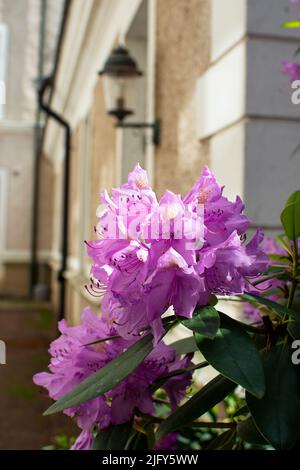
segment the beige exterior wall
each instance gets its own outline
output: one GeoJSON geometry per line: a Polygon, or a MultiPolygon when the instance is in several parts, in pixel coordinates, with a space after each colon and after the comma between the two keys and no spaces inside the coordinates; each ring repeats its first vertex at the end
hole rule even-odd
{"type": "Polygon", "coordinates": [[[90,203],[91,238],[95,236],[93,228],[96,223],[96,211],[99,204],[99,198],[100,192],[106,188],[111,188],[116,185],[116,132],[112,118],[108,116],[105,109],[103,93],[103,86],[102,79],[99,78],[95,88],[93,104],[91,111],[91,126],[92,130],[91,153],[91,182],[89,199],[90,203]]]}
{"type": "Polygon", "coordinates": [[[156,49],[157,53],[156,68],[156,116],[161,119],[161,145],[156,149],[154,166],[155,172],[155,187],[160,195],[167,188],[175,192],[184,193],[195,180],[204,164],[208,163],[208,144],[204,141],[199,141],[196,129],[197,114],[195,94],[196,90],[196,80],[209,67],[210,51],[210,0],[157,0],[157,26],[156,49]]]}
{"type": "MultiPolygon", "coordinates": [[[[94,306],[98,304],[88,295],[84,287],[89,278],[89,260],[85,252],[85,241],[95,238],[94,227],[97,223],[96,212],[99,202],[100,191],[115,186],[115,163],[116,159],[115,152],[115,146],[116,133],[112,119],[107,116],[104,105],[102,80],[100,78],[94,90],[92,106],[88,116],[83,120],[79,124],[72,132],[70,180],[69,243],[69,268],[66,274],[67,279],[66,300],[66,317],[70,324],[78,323],[82,309],[88,305],[94,306]],[[86,178],[81,174],[86,171],[86,178]]],[[[57,274],[60,263],[52,263],[51,289],[53,304],[58,308],[59,287],[57,281],[57,274]]],[[[60,164],[56,177],[56,191],[61,195],[62,174],[63,168],[60,164]]],[[[61,205],[58,199],[53,215],[56,221],[61,220],[61,205]]],[[[56,237],[60,240],[60,227],[55,226],[56,237]]],[[[46,214],[42,214],[41,222],[42,227],[46,219],[46,214]]],[[[59,252],[59,242],[54,249],[59,252]]]]}
{"type": "Polygon", "coordinates": [[[42,154],[40,162],[40,183],[41,181],[38,209],[38,214],[39,219],[42,223],[39,224],[38,231],[38,251],[44,251],[49,252],[51,248],[53,228],[53,209],[54,179],[54,175],[53,168],[50,162],[42,154]],[[50,194],[53,197],[49,197],[50,194]]]}
{"type": "MultiPolygon", "coordinates": [[[[155,38],[155,81],[154,100],[155,116],[162,120],[161,145],[154,149],[153,160],[154,173],[153,181],[155,190],[160,194],[167,188],[176,192],[185,192],[200,172],[203,165],[208,162],[208,142],[197,139],[196,126],[196,111],[195,98],[197,78],[208,68],[210,55],[209,28],[210,15],[209,0],[157,0],[156,5],[155,38]]],[[[99,192],[105,188],[109,190],[118,183],[118,166],[117,135],[113,118],[107,115],[104,102],[102,79],[98,77],[92,93],[91,103],[87,115],[72,127],[72,147],[69,246],[69,258],[67,274],[66,317],[71,324],[78,323],[82,309],[88,305],[99,307],[99,299],[94,299],[83,289],[89,278],[89,261],[84,252],[84,239],[95,239],[94,227],[97,222],[96,211],[99,204],[99,192]],[[86,181],[82,173],[84,168],[87,175],[86,181]]],[[[57,305],[58,289],[56,274],[59,268],[59,246],[60,232],[58,228],[61,218],[62,146],[56,146],[56,153],[51,154],[52,147],[48,135],[50,152],[47,158],[52,159],[55,169],[54,196],[56,200],[53,212],[54,227],[52,249],[52,296],[54,304],[57,305]]],[[[73,101],[64,104],[64,109],[73,109],[73,101]]],[[[121,157],[127,159],[125,151],[121,157]]],[[[77,110],[77,114],[84,114],[77,110]]]]}

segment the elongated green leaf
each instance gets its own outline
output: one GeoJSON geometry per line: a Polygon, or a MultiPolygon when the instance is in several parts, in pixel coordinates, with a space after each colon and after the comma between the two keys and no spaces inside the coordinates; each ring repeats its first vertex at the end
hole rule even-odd
{"type": "Polygon", "coordinates": [[[204,362],[197,364],[195,364],[187,368],[179,369],[172,371],[168,373],[156,380],[151,388],[152,392],[153,392],[159,389],[165,383],[171,378],[174,377],[190,372],[194,372],[194,371],[208,366],[209,365],[205,360],[204,362]]]}
{"type": "Polygon", "coordinates": [[[300,22],[299,20],[295,20],[293,21],[289,21],[282,24],[282,27],[287,28],[289,29],[300,28],[300,22]]]}
{"type": "Polygon", "coordinates": [[[153,348],[152,342],[153,338],[151,334],[149,334],[138,341],[122,354],[115,358],[104,367],[85,380],[51,406],[44,414],[47,415],[75,406],[101,395],[113,388],[131,373],[145,358],[149,354],[153,348]]]}
{"type": "Polygon", "coordinates": [[[230,393],[235,389],[236,385],[231,381],[219,375],[205,386],[183,405],[180,407],[164,421],[160,425],[156,434],[156,440],[160,441],[163,437],[187,424],[191,423],[196,419],[201,416],[221,401],[230,393]]]}
{"type": "Polygon", "coordinates": [[[151,446],[148,445],[148,442],[147,435],[139,432],[136,432],[130,439],[126,445],[126,450],[144,450],[151,449],[151,446]]]}
{"type": "Polygon", "coordinates": [[[287,201],[285,206],[281,214],[281,221],[287,235],[289,239],[293,241],[297,239],[300,235],[300,191],[296,191],[291,195],[287,201]]]}
{"type": "Polygon", "coordinates": [[[184,338],[175,342],[171,343],[170,346],[171,347],[176,350],[176,355],[180,356],[183,355],[194,352],[198,351],[198,347],[197,346],[194,337],[192,336],[193,337],[184,338]]]}
{"type": "Polygon", "coordinates": [[[218,329],[220,325],[220,321],[219,317],[218,312],[213,306],[208,306],[196,310],[194,314],[192,319],[187,319],[181,320],[181,323],[187,328],[202,335],[211,339],[215,337],[218,329]]]}
{"type": "Polygon", "coordinates": [[[288,257],[283,255],[273,254],[268,254],[268,256],[271,260],[276,261],[283,264],[292,264],[292,262],[291,258],[288,257]]]}
{"type": "Polygon", "coordinates": [[[300,339],[300,323],[298,322],[289,322],[287,328],[288,331],[290,335],[293,339],[298,340],[300,339]]]}
{"type": "Polygon", "coordinates": [[[258,430],[254,422],[252,417],[251,416],[237,424],[237,432],[238,436],[242,438],[245,441],[249,443],[263,445],[268,443],[258,430]]]}
{"type": "Polygon", "coordinates": [[[224,432],[215,438],[212,442],[207,448],[206,450],[232,450],[236,440],[236,429],[232,428],[234,429],[229,429],[228,431],[224,432]]]}
{"type": "Polygon", "coordinates": [[[242,295],[243,299],[260,304],[265,306],[280,317],[281,318],[282,318],[287,315],[298,321],[300,321],[300,311],[292,310],[294,309],[289,309],[283,305],[263,297],[253,294],[248,293],[242,295]]]}
{"type": "Polygon", "coordinates": [[[292,447],[300,437],[300,380],[299,367],[293,364],[291,358],[293,352],[289,344],[281,345],[272,348],[264,354],[263,358],[267,385],[266,393],[262,399],[258,399],[247,393],[246,398],[247,404],[256,425],[264,437],[268,441],[277,449],[288,449],[292,447]]]}
{"type": "Polygon", "coordinates": [[[264,373],[260,356],[258,351],[254,343],[250,337],[238,323],[226,315],[220,313],[221,325],[214,340],[210,340],[196,333],[195,338],[199,349],[207,361],[217,370],[226,377],[230,379],[243,387],[251,393],[261,398],[265,391],[265,384],[264,373]]]}
{"type": "Polygon", "coordinates": [[[92,449],[95,450],[124,450],[132,429],[132,424],[129,422],[119,425],[115,425],[99,431],[94,439],[92,449]]]}

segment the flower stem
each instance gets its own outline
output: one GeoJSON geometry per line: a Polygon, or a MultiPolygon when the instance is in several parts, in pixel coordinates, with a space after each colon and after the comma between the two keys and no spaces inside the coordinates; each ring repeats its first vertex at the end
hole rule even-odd
{"type": "Polygon", "coordinates": [[[291,308],[293,303],[295,293],[298,282],[297,280],[298,270],[298,246],[296,238],[293,242],[293,275],[292,284],[290,289],[289,294],[287,305],[287,308],[291,308]]]}

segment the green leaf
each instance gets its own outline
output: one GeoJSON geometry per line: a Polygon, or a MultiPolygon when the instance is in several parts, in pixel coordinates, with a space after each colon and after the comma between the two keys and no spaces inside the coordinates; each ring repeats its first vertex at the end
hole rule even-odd
{"type": "Polygon", "coordinates": [[[288,315],[294,319],[300,321],[300,311],[292,310],[294,309],[289,309],[283,305],[263,297],[253,294],[248,293],[241,296],[244,300],[257,303],[265,306],[270,310],[276,314],[281,318],[286,317],[284,316],[288,315]]]}
{"type": "Polygon", "coordinates": [[[282,24],[282,27],[285,28],[292,28],[290,29],[296,28],[300,28],[300,21],[298,20],[292,20],[294,21],[289,21],[282,24]]]}
{"type": "Polygon", "coordinates": [[[148,445],[148,442],[147,435],[140,432],[136,432],[129,441],[126,446],[126,450],[144,450],[151,449],[152,447],[148,445]]]}
{"type": "Polygon", "coordinates": [[[237,417],[249,414],[249,410],[247,406],[245,405],[240,408],[234,413],[233,417],[237,417]]]}
{"type": "Polygon", "coordinates": [[[298,340],[300,339],[300,323],[298,322],[294,322],[294,321],[288,323],[287,330],[290,335],[293,339],[298,340]]]}
{"type": "Polygon", "coordinates": [[[218,301],[218,300],[217,296],[213,295],[210,296],[212,297],[210,297],[208,302],[210,306],[215,307],[217,305],[218,301]]]}
{"type": "Polygon", "coordinates": [[[179,356],[198,351],[198,348],[196,344],[195,340],[193,336],[190,337],[182,339],[170,344],[170,348],[171,347],[176,350],[176,355],[179,356]]]}
{"type": "Polygon", "coordinates": [[[132,372],[145,358],[153,349],[152,343],[153,339],[152,335],[148,334],[134,344],[124,352],[110,362],[104,367],[86,379],[50,407],[44,414],[47,415],[78,405],[89,400],[102,395],[116,386],[132,372]]]}
{"type": "Polygon", "coordinates": [[[129,422],[119,425],[115,425],[99,431],[94,439],[93,443],[92,450],[124,450],[132,429],[132,424],[129,422]]]}
{"type": "Polygon", "coordinates": [[[252,417],[251,416],[237,424],[237,432],[238,436],[248,443],[255,444],[263,445],[268,444],[268,443],[258,430],[254,422],[252,417]]]}
{"type": "Polygon", "coordinates": [[[275,449],[288,449],[292,447],[300,437],[300,379],[299,368],[291,362],[292,351],[289,344],[281,344],[264,353],[263,359],[267,384],[266,393],[262,399],[258,399],[247,393],[246,398],[247,404],[256,425],[266,440],[270,442],[275,449]]]}
{"type": "Polygon", "coordinates": [[[300,191],[296,191],[291,195],[287,201],[285,206],[281,214],[281,221],[289,240],[296,241],[300,234],[300,191]]]}
{"type": "Polygon", "coordinates": [[[201,416],[225,398],[230,393],[235,389],[236,385],[231,381],[219,375],[205,386],[183,405],[180,407],[164,421],[160,425],[156,434],[156,440],[160,441],[163,437],[172,432],[183,427],[185,425],[191,423],[196,419],[201,416]]]}
{"type": "Polygon", "coordinates": [[[206,307],[196,310],[194,314],[192,319],[188,319],[180,320],[183,325],[194,332],[199,333],[205,337],[213,339],[216,335],[218,329],[220,325],[220,321],[219,317],[218,312],[214,307],[210,306],[206,306],[206,307]]]}
{"type": "Polygon", "coordinates": [[[283,264],[292,264],[292,260],[288,257],[283,255],[273,254],[268,254],[268,256],[272,261],[276,261],[283,264]]]}
{"type": "Polygon", "coordinates": [[[210,340],[196,333],[195,338],[199,349],[207,361],[217,370],[226,377],[237,383],[256,396],[262,397],[265,391],[265,384],[264,373],[260,356],[258,350],[250,337],[238,323],[226,315],[220,312],[221,324],[215,339],[210,340]]]}
{"type": "Polygon", "coordinates": [[[205,360],[204,362],[197,364],[195,364],[187,368],[177,369],[166,374],[158,378],[153,384],[150,391],[154,392],[163,386],[163,384],[167,382],[170,378],[184,374],[189,372],[193,372],[201,368],[207,367],[209,365],[205,360]]]}
{"type": "Polygon", "coordinates": [[[219,435],[214,439],[212,443],[210,443],[206,450],[232,450],[236,440],[236,429],[233,428],[219,435]]]}

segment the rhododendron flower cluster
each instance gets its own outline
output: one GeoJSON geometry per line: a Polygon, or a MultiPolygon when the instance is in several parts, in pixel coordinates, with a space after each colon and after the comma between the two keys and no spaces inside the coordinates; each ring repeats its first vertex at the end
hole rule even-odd
{"type": "MultiPolygon", "coordinates": [[[[125,379],[120,381],[109,390],[84,402],[75,401],[74,406],[63,409],[66,414],[77,419],[77,424],[82,430],[73,449],[88,449],[92,446],[94,432],[115,425],[140,420],[140,415],[155,416],[155,410],[152,385],[162,377],[175,371],[175,375],[167,375],[161,385],[169,399],[170,409],[174,411],[183,397],[192,377],[190,366],[192,353],[177,357],[174,349],[163,342],[162,338],[166,332],[162,318],[171,306],[176,316],[171,319],[176,324],[176,317],[191,318],[197,308],[207,306],[213,294],[227,295],[240,294],[250,287],[249,279],[256,278],[267,269],[269,260],[260,247],[264,235],[258,230],[250,241],[246,242],[246,231],[251,223],[243,213],[244,206],[239,196],[232,203],[223,194],[223,189],[206,166],[192,189],[184,197],[167,190],[159,201],[149,184],[146,172],[138,164],[129,175],[126,183],[112,191],[111,197],[106,191],[101,194],[102,206],[99,211],[99,222],[96,229],[98,240],[87,242],[88,253],[92,260],[90,292],[101,299],[101,318],[87,308],[83,312],[81,325],[70,328],[64,320],[59,323],[61,335],[50,347],[51,360],[48,371],[35,375],[34,381],[47,389],[51,398],[58,401],[100,369],[107,367],[112,360],[127,350],[147,333],[153,333],[153,350],[134,370],[130,369],[125,379]]],[[[174,445],[176,434],[156,445],[169,447],[174,445]]]]}
{"type": "MultiPolygon", "coordinates": [[[[175,350],[161,341],[144,360],[137,369],[118,385],[104,395],[93,399],[64,411],[69,416],[77,418],[77,424],[82,430],[72,449],[90,449],[93,439],[93,430],[105,428],[112,424],[120,424],[130,421],[137,411],[148,414],[153,416],[155,409],[150,386],[160,377],[175,370],[187,368],[191,363],[188,356],[183,359],[176,358],[175,350]]],[[[119,338],[102,342],[94,341],[109,338],[116,335],[114,327],[106,321],[104,317],[100,318],[88,308],[82,313],[82,322],[80,326],[69,327],[63,319],[59,324],[60,337],[51,344],[49,351],[51,355],[51,361],[49,367],[50,372],[42,372],[34,376],[35,383],[46,388],[51,398],[58,400],[82,381],[103,367],[115,357],[120,354],[136,341],[119,338]]],[[[169,397],[171,407],[173,410],[184,396],[186,387],[190,384],[191,372],[184,373],[170,378],[162,385],[169,397]]]]}
{"type": "Polygon", "coordinates": [[[92,283],[89,289],[93,294],[102,297],[101,311],[113,323],[117,333],[126,338],[133,337],[151,326],[157,343],[163,331],[161,318],[170,306],[174,308],[175,314],[182,317],[191,318],[196,306],[206,306],[212,294],[230,295],[243,293],[248,284],[247,278],[256,276],[265,271],[269,260],[259,246],[263,238],[261,231],[257,231],[251,241],[247,244],[245,233],[250,224],[249,220],[243,213],[244,205],[238,196],[234,202],[229,201],[223,194],[223,188],[217,182],[212,172],[206,167],[192,189],[184,197],[167,190],[159,202],[149,184],[146,172],[138,164],[129,175],[128,181],[119,188],[113,190],[111,198],[106,191],[101,196],[101,201],[104,207],[99,213],[99,223],[96,229],[100,239],[87,243],[88,252],[93,261],[92,272],[92,283]]]}

